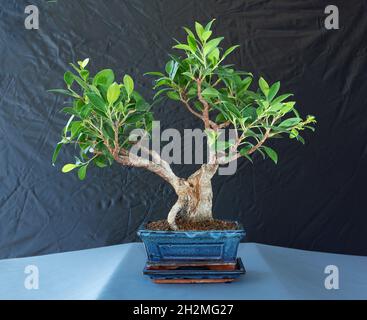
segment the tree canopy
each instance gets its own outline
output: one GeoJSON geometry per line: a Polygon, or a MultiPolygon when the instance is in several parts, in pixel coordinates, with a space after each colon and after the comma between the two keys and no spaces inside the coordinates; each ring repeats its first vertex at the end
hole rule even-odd
{"type": "Polygon", "coordinates": [[[258,81],[257,89],[251,89],[254,78],[251,73],[236,70],[234,66],[226,64],[225,60],[239,45],[233,46],[225,50],[220,47],[223,37],[213,37],[212,26],[214,19],[205,26],[195,22],[195,31],[184,28],[187,36],[185,44],[179,42],[173,47],[182,55],[171,55],[165,67],[165,73],[155,72],[148,73],[157,77],[154,89],[158,90],[155,99],[163,93],[170,99],[182,102],[189,112],[203,121],[210,145],[215,146],[216,151],[225,151],[226,155],[221,162],[227,162],[243,156],[251,160],[250,155],[256,151],[271,158],[276,163],[278,158],[277,153],[264,143],[270,138],[287,136],[304,144],[304,140],[300,133],[306,129],[314,130],[312,124],[316,122],[314,116],[308,116],[303,120],[296,109],[296,101],[288,100],[294,95],[290,93],[280,94],[280,82],[269,84],[262,76],[258,81]],[[218,131],[223,128],[233,128],[236,132],[236,139],[232,141],[220,142],[218,131]]]}
{"type": "Polygon", "coordinates": [[[134,81],[129,75],[125,75],[121,82],[117,82],[113,71],[109,69],[102,70],[92,77],[87,69],[89,59],[78,62],[78,66],[71,64],[75,72],[67,71],[64,76],[66,89],[57,89],[49,91],[64,94],[73,98],[71,105],[64,108],[61,111],[71,116],[62,131],[62,139],[57,145],[52,158],[52,164],[56,162],[61,147],[66,144],[73,144],[80,148],[79,155],[75,157],[75,163],[65,165],[61,171],[66,172],[77,169],[79,178],[83,180],[86,174],[87,167],[92,163],[99,167],[105,167],[113,163],[114,155],[130,148],[132,143],[129,139],[130,132],[134,129],[140,128],[150,132],[152,127],[153,115],[150,110],[151,106],[134,88],[134,81]]]}
{"type": "MultiPolygon", "coordinates": [[[[292,93],[281,93],[280,81],[270,84],[262,77],[258,80],[258,86],[253,85],[254,77],[251,73],[236,70],[233,65],[226,64],[226,58],[240,46],[236,45],[224,50],[220,47],[223,37],[213,37],[213,20],[204,26],[196,22],[194,31],[184,27],[187,37],[184,43],[179,42],[173,47],[179,54],[170,56],[163,72],[151,72],[147,73],[156,77],[154,88],[155,92],[154,101],[164,95],[173,100],[178,101],[194,116],[202,120],[209,144],[215,152],[214,161],[218,164],[224,164],[241,157],[247,157],[251,162],[251,155],[256,152],[268,157],[276,163],[278,159],[277,152],[266,144],[269,139],[277,137],[287,137],[305,143],[301,134],[304,129],[314,130],[313,125],[316,121],[313,116],[302,118],[296,109],[296,102],[291,99],[292,93]],[[220,141],[221,129],[231,129],[235,131],[235,138],[228,141],[220,141]]],[[[134,80],[127,74],[120,81],[116,80],[114,73],[110,68],[102,70],[92,77],[87,67],[89,59],[71,65],[74,72],[68,71],[64,74],[65,89],[49,90],[71,97],[71,104],[61,110],[70,117],[62,131],[62,137],[55,149],[52,160],[54,164],[63,145],[74,144],[80,149],[74,163],[66,164],[61,171],[68,172],[78,168],[78,177],[83,180],[86,175],[86,170],[91,163],[99,167],[108,166],[121,155],[126,157],[134,143],[128,139],[132,130],[140,128],[150,132],[152,128],[153,115],[151,109],[152,105],[145,100],[134,88],[134,80]]]]}

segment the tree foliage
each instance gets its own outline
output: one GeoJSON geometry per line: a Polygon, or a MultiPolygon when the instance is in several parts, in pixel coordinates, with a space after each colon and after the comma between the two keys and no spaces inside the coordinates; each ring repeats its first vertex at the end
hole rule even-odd
{"type": "MultiPolygon", "coordinates": [[[[291,99],[292,93],[281,93],[280,82],[269,83],[262,77],[257,81],[258,86],[253,86],[254,78],[251,73],[236,70],[233,66],[225,63],[226,58],[240,46],[236,45],[224,50],[220,47],[223,37],[213,37],[212,25],[214,20],[204,26],[196,22],[194,31],[184,27],[187,37],[184,43],[178,42],[173,48],[180,54],[171,56],[163,72],[149,72],[156,77],[154,88],[157,91],[153,99],[157,99],[164,94],[170,99],[181,102],[189,112],[203,121],[209,144],[217,153],[215,160],[220,165],[244,156],[251,161],[251,155],[256,152],[268,157],[276,163],[278,159],[277,152],[267,145],[269,139],[279,137],[288,137],[304,143],[301,133],[306,129],[314,130],[313,125],[316,121],[313,116],[301,117],[296,109],[296,102],[291,99]],[[232,129],[236,132],[235,139],[228,141],[221,141],[221,129],[232,129]]],[[[93,164],[99,167],[107,167],[122,153],[126,156],[133,143],[128,139],[131,131],[139,128],[151,132],[153,117],[151,107],[135,89],[133,79],[126,74],[119,83],[115,78],[114,72],[110,69],[101,70],[92,78],[87,67],[90,59],[86,59],[77,65],[71,64],[74,72],[68,71],[64,74],[65,89],[49,90],[66,95],[70,98],[70,105],[61,110],[70,116],[62,132],[62,137],[55,149],[52,160],[54,164],[63,145],[73,144],[79,148],[79,154],[75,159],[75,163],[66,164],[61,171],[68,172],[78,168],[78,177],[83,180],[89,165],[93,164]]],[[[150,166],[155,170],[157,166],[150,166]]]]}
{"type": "Polygon", "coordinates": [[[69,119],[62,131],[62,137],[55,149],[51,162],[55,163],[62,146],[72,144],[79,148],[79,155],[75,157],[75,163],[65,165],[62,170],[66,173],[78,168],[78,176],[81,180],[85,179],[87,167],[91,164],[101,167],[105,167],[113,163],[114,158],[112,150],[118,153],[123,149],[128,149],[132,146],[129,140],[130,131],[140,128],[150,132],[152,124],[153,116],[150,110],[151,106],[139,93],[134,90],[134,81],[129,75],[125,75],[121,82],[117,82],[113,71],[109,69],[100,70],[94,77],[90,77],[90,73],[86,68],[90,59],[78,62],[78,66],[71,64],[75,72],[67,71],[64,75],[66,90],[62,89],[49,90],[53,92],[60,93],[71,97],[69,106],[64,107],[61,111],[69,115],[69,119]]]}
{"type": "Polygon", "coordinates": [[[264,143],[270,138],[287,136],[304,144],[304,140],[300,133],[306,129],[314,130],[312,124],[316,122],[314,116],[308,116],[303,120],[295,108],[296,102],[290,99],[293,95],[289,93],[280,94],[280,82],[269,84],[263,77],[259,79],[257,89],[251,89],[254,78],[251,73],[236,70],[232,65],[225,65],[225,59],[240,46],[236,45],[224,50],[220,47],[223,37],[213,37],[212,26],[214,19],[205,26],[195,22],[195,31],[184,28],[187,35],[185,44],[178,42],[173,48],[180,52],[180,55],[172,55],[166,65],[164,73],[157,72],[149,73],[157,77],[154,87],[157,91],[155,99],[164,93],[170,99],[182,102],[192,114],[203,120],[210,144],[223,149],[229,150],[226,155],[228,160],[236,158],[240,155],[252,159],[248,156],[257,151],[277,162],[278,158],[276,152],[264,143]],[[236,132],[236,140],[219,146],[219,136],[218,131],[222,128],[233,128],[236,132]]]}

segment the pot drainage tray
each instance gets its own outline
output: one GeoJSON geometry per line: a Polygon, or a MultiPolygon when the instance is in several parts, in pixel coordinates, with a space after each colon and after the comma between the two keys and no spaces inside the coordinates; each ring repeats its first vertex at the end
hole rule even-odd
{"type": "Polygon", "coordinates": [[[196,262],[173,262],[155,263],[147,262],[143,272],[144,274],[149,276],[156,283],[211,283],[232,282],[246,272],[242,262],[241,258],[237,258],[236,263],[204,262],[206,261],[196,262]]]}

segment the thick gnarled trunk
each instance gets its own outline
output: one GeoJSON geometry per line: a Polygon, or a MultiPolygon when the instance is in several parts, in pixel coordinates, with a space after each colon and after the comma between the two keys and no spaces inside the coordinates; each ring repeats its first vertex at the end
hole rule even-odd
{"type": "Polygon", "coordinates": [[[176,218],[178,217],[192,221],[200,221],[213,219],[212,214],[212,204],[213,194],[211,181],[218,168],[218,164],[214,161],[204,165],[187,179],[180,178],[176,176],[167,162],[160,157],[158,153],[150,150],[151,160],[140,157],[130,153],[125,155],[114,153],[114,157],[116,161],[125,166],[137,167],[144,168],[160,176],[172,186],[177,194],[178,198],[175,204],[171,209],[168,215],[167,220],[172,229],[177,230],[176,218]]]}
{"type": "Polygon", "coordinates": [[[219,166],[212,164],[204,164],[202,167],[187,179],[181,179],[178,187],[175,188],[178,198],[175,204],[170,211],[167,220],[171,227],[176,230],[177,229],[176,218],[178,217],[192,221],[200,221],[213,219],[212,214],[212,204],[213,194],[211,181],[219,166]]]}

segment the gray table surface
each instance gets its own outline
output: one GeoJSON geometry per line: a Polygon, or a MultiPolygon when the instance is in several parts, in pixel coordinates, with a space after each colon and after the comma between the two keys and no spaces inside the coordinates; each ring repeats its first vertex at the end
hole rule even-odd
{"type": "Polygon", "coordinates": [[[153,284],[147,276],[142,275],[142,270],[145,264],[146,256],[143,243],[132,243],[107,247],[18,259],[0,260],[0,299],[158,299],[197,300],[220,299],[232,300],[245,299],[367,299],[367,257],[314,252],[250,243],[241,244],[238,253],[244,263],[247,273],[234,283],[220,284],[153,284]],[[325,283],[325,268],[329,265],[337,266],[339,273],[339,289],[326,290],[325,283]],[[30,290],[25,287],[24,282],[29,275],[24,272],[29,264],[38,268],[39,288],[30,290]]]}

